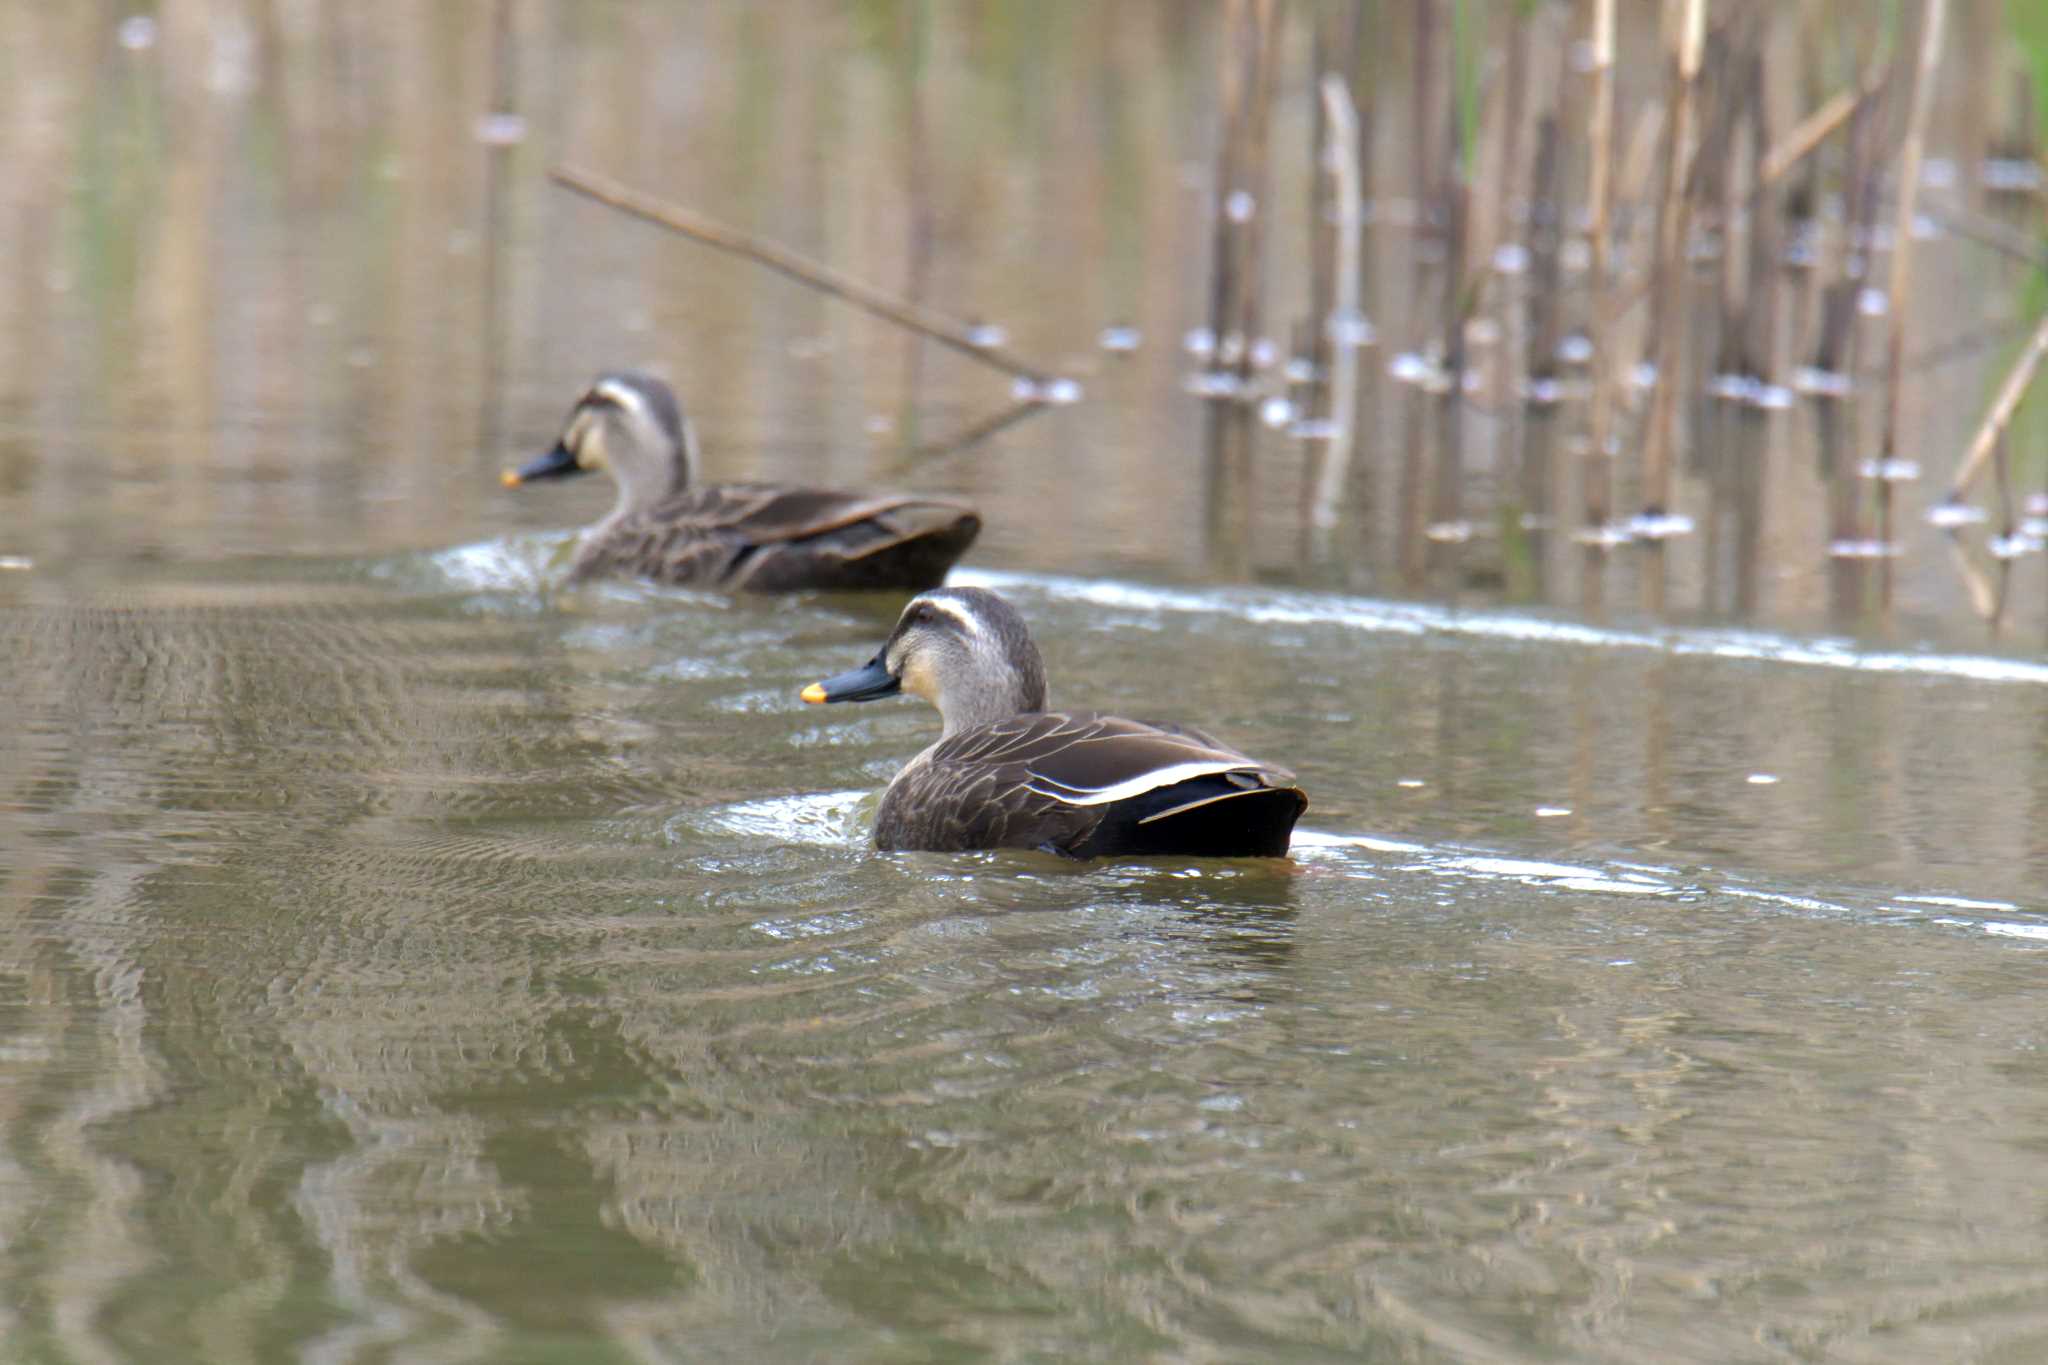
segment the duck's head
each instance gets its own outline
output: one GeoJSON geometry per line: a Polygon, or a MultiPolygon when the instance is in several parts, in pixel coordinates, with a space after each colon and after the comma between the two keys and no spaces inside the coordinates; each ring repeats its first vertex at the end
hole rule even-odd
{"type": "Polygon", "coordinates": [[[805,687],[802,699],[813,704],[872,700],[906,691],[938,707],[946,735],[1046,707],[1046,681],[1041,657],[1019,613],[999,595],[981,588],[949,587],[923,592],[909,602],[882,648],[867,665],[805,687]]]}
{"type": "Polygon", "coordinates": [[[501,479],[508,488],[539,480],[562,478],[594,470],[608,471],[619,486],[622,510],[648,505],[686,485],[695,457],[694,438],[667,383],[645,373],[625,371],[600,375],[576,402],[553,449],[517,469],[505,471],[501,479]]]}

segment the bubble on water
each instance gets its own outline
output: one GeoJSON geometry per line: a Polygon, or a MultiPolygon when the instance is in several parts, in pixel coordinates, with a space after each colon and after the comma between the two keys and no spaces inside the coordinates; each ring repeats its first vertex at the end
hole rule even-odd
{"type": "Polygon", "coordinates": [[[1758,772],[1749,774],[1744,781],[1751,785],[1774,785],[1780,782],[1780,777],[1772,774],[1758,772]]]}
{"type": "Polygon", "coordinates": [[[1195,396],[1209,398],[1230,398],[1238,396],[1243,391],[1243,383],[1234,372],[1226,370],[1211,370],[1197,372],[1189,376],[1184,383],[1185,390],[1195,396]]]}
{"type": "Polygon", "coordinates": [[[158,37],[157,21],[149,15],[134,15],[122,21],[117,30],[117,39],[124,49],[134,52],[144,51],[154,46],[158,37]]]}
{"type": "Polygon", "coordinates": [[[1513,276],[1525,273],[1531,264],[1531,254],[1526,246],[1512,241],[1497,246],[1492,259],[1493,269],[1499,274],[1513,276]]]}
{"type": "Polygon", "coordinates": [[[1134,352],[1140,346],[1142,338],[1140,331],[1136,327],[1124,325],[1113,325],[1103,329],[1098,338],[1098,343],[1103,350],[1118,353],[1134,352]]]}
{"type": "Polygon", "coordinates": [[[10,554],[0,554],[0,571],[26,571],[33,568],[33,561],[29,556],[10,554]]]}
{"type": "Polygon", "coordinates": [[[2022,158],[1990,157],[1983,162],[1980,172],[1981,182],[1986,189],[1995,193],[2034,193],[2041,189],[2043,182],[2042,168],[2034,161],[2022,158]]]}
{"type": "Polygon", "coordinates": [[[1055,377],[1046,381],[1040,388],[1040,400],[1048,404],[1063,406],[1078,402],[1083,396],[1083,388],[1076,380],[1064,377],[1055,377]]]}
{"type": "Polygon", "coordinates": [[[1597,527],[1580,528],[1571,535],[1573,543],[1590,548],[1601,549],[1611,549],[1628,544],[1634,538],[1627,523],[1610,522],[1597,527]]]}
{"type": "Polygon", "coordinates": [[[1279,348],[1272,339],[1263,337],[1255,340],[1250,347],[1249,358],[1253,367],[1261,370],[1271,368],[1279,358],[1279,348]]]}
{"type": "Polygon", "coordinates": [[[1427,785],[1424,780],[1412,778],[1397,779],[1396,785],[1401,788],[1408,789],[1420,789],[1427,785]]]}
{"type": "Polygon", "coordinates": [[[1295,405],[1287,398],[1276,395],[1264,399],[1260,405],[1259,411],[1260,419],[1265,426],[1272,429],[1278,429],[1287,425],[1295,415],[1295,405]]]}
{"type": "Polygon", "coordinates": [[[1793,387],[1799,392],[1813,397],[1846,398],[1852,392],[1853,386],[1851,376],[1844,372],[1824,369],[1813,366],[1802,366],[1795,370],[1793,377],[1793,387]]]}
{"type": "Polygon", "coordinates": [[[1241,189],[1229,193],[1224,206],[1225,214],[1232,222],[1241,224],[1249,221],[1256,211],[1257,203],[1255,196],[1248,191],[1241,189]]]}
{"type": "Polygon", "coordinates": [[[1573,333],[1561,339],[1557,349],[1557,358],[1562,363],[1573,365],[1582,365],[1590,362],[1594,355],[1594,346],[1589,336],[1583,333],[1573,333]]]}
{"type": "Polygon", "coordinates": [[[1941,529],[1953,529],[1984,521],[1987,515],[1981,508],[1955,500],[1945,500],[1928,509],[1926,517],[1929,524],[1941,529]]]}
{"type": "Polygon", "coordinates": [[[1388,375],[1398,382],[1427,386],[1438,379],[1442,372],[1430,358],[1415,352],[1403,352],[1393,357],[1389,362],[1388,375]]]}
{"type": "Polygon", "coordinates": [[[1995,559],[2008,560],[2022,557],[2043,550],[2045,541],[2041,536],[2023,530],[2010,535],[1991,536],[1987,546],[1989,552],[1995,559]]]}
{"type": "Polygon", "coordinates": [[[528,130],[527,120],[521,115],[506,110],[484,114],[477,120],[474,131],[476,142],[491,147],[511,147],[524,143],[528,130]]]}
{"type": "Polygon", "coordinates": [[[1895,483],[1916,481],[1921,475],[1921,468],[1917,461],[1894,457],[1886,459],[1873,459],[1864,461],[1859,467],[1859,475],[1863,478],[1895,483]]]}
{"type": "Polygon", "coordinates": [[[1548,806],[1540,806],[1535,809],[1534,813],[1537,818],[1550,818],[1567,817],[1574,813],[1570,807],[1548,806]]]}
{"type": "Polygon", "coordinates": [[[1183,348],[1188,354],[1197,358],[1208,358],[1215,353],[1217,342],[1216,334],[1209,328],[1198,328],[1188,331],[1183,340],[1183,348]]]}
{"type": "Polygon", "coordinates": [[[1474,533],[1472,522],[1461,520],[1431,523],[1425,529],[1425,537],[1434,543],[1461,544],[1470,541],[1474,533]]]}
{"type": "Polygon", "coordinates": [[[976,323],[968,328],[967,338],[974,346],[988,348],[999,347],[1007,343],[1008,337],[1006,329],[998,323],[976,323]]]}
{"type": "Polygon", "coordinates": [[[1900,552],[1896,544],[1872,538],[1842,539],[1831,542],[1827,551],[1831,558],[1857,560],[1892,558],[1900,552]]]}
{"type": "Polygon", "coordinates": [[[1363,347],[1373,345],[1376,339],[1376,333],[1370,321],[1360,313],[1339,311],[1331,315],[1326,326],[1326,335],[1333,344],[1342,347],[1363,347]]]}
{"type": "Polygon", "coordinates": [[[1318,377],[1316,367],[1309,357],[1295,356],[1288,359],[1283,368],[1283,376],[1289,383],[1302,384],[1311,382],[1318,377]]]}
{"type": "Polygon", "coordinates": [[[1874,288],[1864,288],[1859,293],[1857,299],[1857,308],[1862,315],[1875,318],[1885,316],[1889,311],[1889,297],[1884,291],[1874,288]]]}
{"type": "Polygon", "coordinates": [[[1695,529],[1692,517],[1683,514],[1653,511],[1639,514],[1628,521],[1628,530],[1634,538],[1646,540],[1662,540],[1690,534],[1695,529]]]}

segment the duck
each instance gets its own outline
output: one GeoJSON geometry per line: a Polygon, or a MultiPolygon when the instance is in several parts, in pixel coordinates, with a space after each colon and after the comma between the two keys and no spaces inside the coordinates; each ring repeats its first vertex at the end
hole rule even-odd
{"type": "Polygon", "coordinates": [[[755,483],[692,486],[690,478],[699,461],[694,433],[669,385],[647,372],[619,371],[599,374],[573,406],[553,448],[501,477],[508,489],[603,469],[616,483],[619,497],[610,512],[582,533],[572,560],[571,582],[606,576],[635,577],[670,585],[772,593],[814,589],[919,590],[938,585],[980,531],[977,509],[950,499],[755,483]]]}
{"type": "Polygon", "coordinates": [[[908,693],[938,708],[942,735],[897,772],[880,798],[874,840],[880,850],[960,851],[1005,848],[1037,849],[1073,859],[1150,856],[1284,857],[1307,798],[1290,771],[1251,757],[1195,728],[1078,710],[1049,710],[1042,657],[1019,611],[989,589],[962,586],[923,591],[907,603],[881,649],[865,665],[804,687],[800,699],[811,704],[862,702],[908,693]]]}

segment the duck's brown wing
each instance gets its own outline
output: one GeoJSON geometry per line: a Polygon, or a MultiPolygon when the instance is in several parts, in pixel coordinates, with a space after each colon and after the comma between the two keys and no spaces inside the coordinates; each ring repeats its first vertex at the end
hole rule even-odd
{"type": "Polygon", "coordinates": [[[924,588],[937,585],[979,531],[980,519],[971,506],[942,499],[756,484],[728,484],[686,489],[607,536],[605,545],[591,549],[589,566],[579,562],[579,573],[624,572],[671,583],[770,592],[818,588],[924,588]]]}
{"type": "Polygon", "coordinates": [[[877,843],[884,848],[962,849],[1001,847],[1045,848],[1071,856],[1176,851],[1231,854],[1284,852],[1293,819],[1306,804],[1289,773],[1198,734],[1090,712],[1030,713],[950,737],[920,756],[892,783],[878,814],[877,843]],[[1190,813],[1258,793],[1272,793],[1270,823],[1284,816],[1277,850],[1269,833],[1254,837],[1208,831],[1202,837],[1215,846],[1193,848],[1178,829],[1190,813]]]}

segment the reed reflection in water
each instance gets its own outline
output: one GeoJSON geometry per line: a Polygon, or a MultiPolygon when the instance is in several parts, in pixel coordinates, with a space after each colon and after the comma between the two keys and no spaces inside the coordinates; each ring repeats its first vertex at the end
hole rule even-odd
{"type": "MultiPolygon", "coordinates": [[[[1585,36],[1577,7],[1490,10],[1476,27],[1416,26],[1433,5],[1333,6],[1346,24],[1275,9],[1248,95],[1263,96],[1256,193],[1239,205],[1217,178],[1247,174],[1248,150],[1217,170],[1221,59],[1234,30],[1172,7],[560,7],[526,2],[364,12],[358,6],[183,3],[115,26],[104,13],[11,10],[0,37],[25,74],[1,92],[0,550],[32,561],[455,544],[496,529],[561,525],[588,517],[602,491],[512,499],[488,479],[505,459],[544,439],[566,400],[599,367],[648,363],[671,372],[697,416],[713,476],[907,483],[973,497],[988,511],[985,562],[1062,571],[1284,577],[1374,590],[1642,603],[1682,615],[1870,626],[1877,568],[1894,580],[1897,626],[1961,638],[1993,610],[2033,638],[2043,561],[2023,548],[2039,464],[2013,461],[2011,536],[1925,524],[2025,323],[2009,311],[2024,269],[1995,244],[2025,235],[2036,211],[2002,182],[1960,173],[2018,134],[2000,101],[2010,87],[1969,74],[2015,70],[2023,52],[1989,5],[1956,5],[1927,135],[1935,176],[1913,273],[1902,445],[1925,485],[1901,488],[1890,516],[1898,554],[1864,562],[1828,553],[1874,543],[1863,474],[1882,401],[1880,292],[1828,285],[1820,263],[1884,264],[1884,251],[1828,255],[1877,203],[1885,111],[1840,121],[1764,198],[1782,218],[1758,240],[1705,237],[1682,305],[1648,307],[1652,137],[1664,95],[1656,26],[1627,6],[1617,34],[1617,239],[1611,349],[1652,348],[1676,307],[1695,333],[1676,405],[1625,386],[1610,426],[1628,444],[1606,504],[1614,518],[1646,495],[1694,534],[1590,553],[1574,540],[1589,486],[1578,451],[1585,395],[1587,154],[1573,130],[1589,88],[1567,59],[1585,36]],[[563,192],[544,171],[571,162],[788,246],[932,310],[988,325],[1016,352],[1079,382],[1082,399],[935,460],[909,455],[998,413],[1010,382],[850,309],[563,192]],[[1318,72],[1356,99],[1360,312],[1334,334],[1379,340],[1356,351],[1357,454],[1328,486],[1320,400],[1289,377],[1326,371],[1311,293],[1335,287],[1337,243],[1309,229],[1328,210],[1313,150],[1330,133],[1318,72]],[[1227,456],[1207,454],[1220,347],[1276,428],[1245,418],[1227,456]],[[1469,170],[1439,160],[1457,70],[1506,71],[1464,132],[1469,170]],[[1785,392],[1814,355],[1851,380],[1851,401],[1814,397],[1807,413],[1743,401],[1785,392]],[[1232,269],[1254,331],[1219,334],[1209,316],[1219,241],[1251,256],[1232,269]],[[1679,442],[1666,498],[1641,493],[1632,473],[1638,428],[1679,442]],[[1447,236],[1437,200],[1454,169],[1486,193],[1447,236]],[[1458,400],[1429,395],[1457,340],[1458,400]],[[1215,225],[1251,213],[1253,237],[1214,239],[1215,225]],[[1759,301],[1732,323],[1717,302],[1744,290],[1759,301]],[[1330,495],[1335,535],[1304,523],[1330,495]]],[[[1711,27],[1703,76],[1699,169],[1750,195],[1745,169],[1833,85],[1831,36],[1860,31],[1834,3],[1711,27]]],[[[1702,233],[1723,214],[1708,185],[1694,214],[1702,233]]]]}

